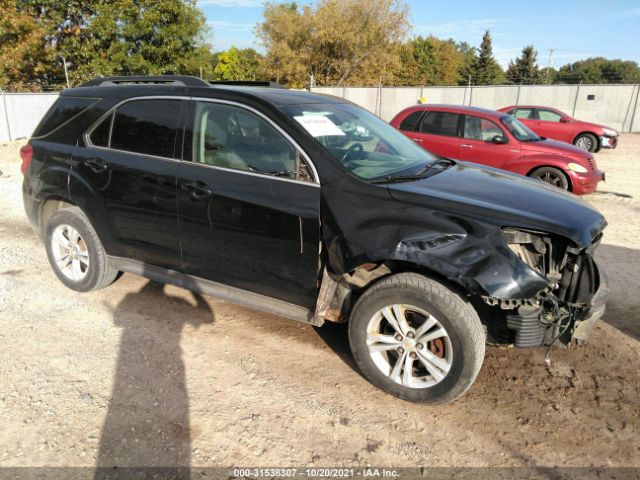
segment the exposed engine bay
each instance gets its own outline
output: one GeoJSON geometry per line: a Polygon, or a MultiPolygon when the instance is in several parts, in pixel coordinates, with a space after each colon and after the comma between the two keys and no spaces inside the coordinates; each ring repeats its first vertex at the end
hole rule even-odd
{"type": "Polygon", "coordinates": [[[547,286],[534,297],[527,299],[502,299],[485,296],[481,297],[487,305],[498,308],[504,312],[506,330],[497,328],[488,330],[496,343],[512,343],[517,347],[532,347],[557,343],[567,345],[573,341],[580,344],[586,340],[594,324],[604,313],[607,296],[606,278],[592,257],[602,237],[601,232],[595,239],[591,247],[586,249],[577,248],[571,245],[568,240],[539,233],[513,229],[504,229],[503,234],[509,249],[523,262],[547,281],[547,286]]]}

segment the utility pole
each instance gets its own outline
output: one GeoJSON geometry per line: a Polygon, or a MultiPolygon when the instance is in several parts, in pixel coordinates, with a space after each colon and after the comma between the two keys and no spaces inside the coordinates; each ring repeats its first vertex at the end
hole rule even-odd
{"type": "Polygon", "coordinates": [[[553,57],[553,53],[557,50],[552,48],[550,49],[549,50],[549,54],[548,59],[546,76],[548,81],[550,74],[550,70],[552,67],[553,57]]]}
{"type": "Polygon", "coordinates": [[[62,60],[63,60],[63,64],[67,88],[70,88],[70,84],[68,74],[68,72],[66,60],[64,56],[61,56],[62,60]]]}
{"type": "Polygon", "coordinates": [[[200,69],[199,67],[200,73],[200,77],[202,80],[203,76],[203,69],[201,65],[200,64],[200,69]]]}

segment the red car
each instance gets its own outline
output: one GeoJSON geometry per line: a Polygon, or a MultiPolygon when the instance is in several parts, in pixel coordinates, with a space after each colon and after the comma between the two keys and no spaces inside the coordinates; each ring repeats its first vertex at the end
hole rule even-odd
{"type": "Polygon", "coordinates": [[[499,110],[515,117],[540,136],[570,143],[590,152],[596,152],[603,148],[616,148],[618,140],[618,132],[614,129],[601,125],[585,122],[575,119],[560,111],[549,107],[517,105],[503,108],[499,110]]]}
{"type": "Polygon", "coordinates": [[[406,109],[396,115],[390,124],[429,151],[444,157],[477,163],[540,179],[548,183],[579,195],[595,192],[598,181],[604,180],[604,173],[597,168],[596,161],[591,153],[566,143],[541,138],[515,118],[503,112],[470,107],[446,105],[417,105],[406,109]]]}

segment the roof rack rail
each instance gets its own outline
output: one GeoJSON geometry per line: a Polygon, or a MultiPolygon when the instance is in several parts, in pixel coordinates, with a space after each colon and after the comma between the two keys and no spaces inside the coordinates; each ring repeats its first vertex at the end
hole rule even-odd
{"type": "Polygon", "coordinates": [[[287,88],[277,82],[269,81],[226,81],[210,81],[209,84],[214,85],[244,86],[263,87],[278,88],[285,89],[287,88]]]}
{"type": "Polygon", "coordinates": [[[210,87],[210,83],[200,78],[194,76],[180,75],[137,75],[133,76],[116,76],[100,77],[89,81],[81,85],[82,87],[99,86],[112,86],[122,84],[155,84],[179,86],[210,87]]]}

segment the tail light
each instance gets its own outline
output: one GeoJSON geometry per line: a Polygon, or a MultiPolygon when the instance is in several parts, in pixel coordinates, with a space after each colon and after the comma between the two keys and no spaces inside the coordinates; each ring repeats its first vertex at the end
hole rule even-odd
{"type": "Polygon", "coordinates": [[[21,171],[23,175],[27,173],[33,154],[33,149],[31,145],[27,144],[20,148],[20,155],[22,160],[21,171]]]}

